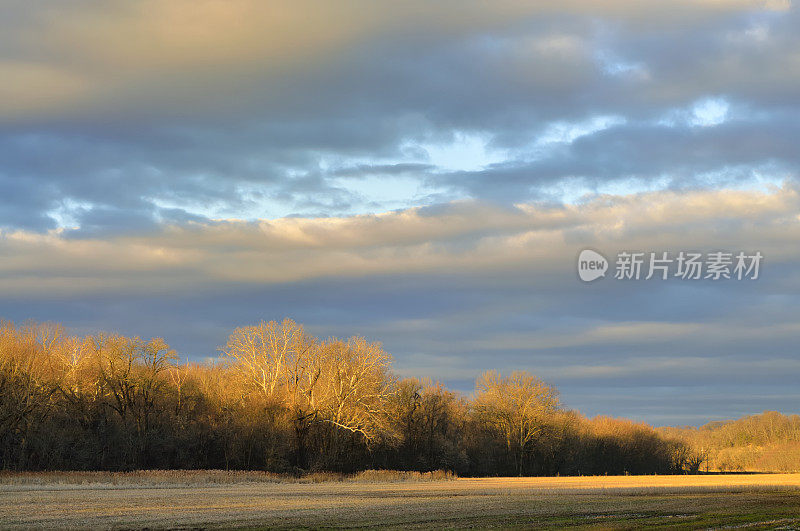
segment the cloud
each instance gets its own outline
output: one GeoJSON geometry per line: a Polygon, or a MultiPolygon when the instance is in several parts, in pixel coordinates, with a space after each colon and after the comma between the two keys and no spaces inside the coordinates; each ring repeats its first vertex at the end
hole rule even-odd
{"type": "Polygon", "coordinates": [[[416,208],[373,215],[333,218],[286,218],[253,222],[230,220],[204,221],[162,225],[145,232],[106,237],[70,238],[70,231],[56,230],[44,234],[28,231],[4,231],[0,248],[8,258],[0,267],[0,284],[6,293],[17,292],[33,296],[38,292],[136,288],[178,283],[198,287],[219,282],[282,283],[329,277],[357,277],[404,273],[439,274],[454,270],[479,274],[497,274],[505,270],[536,270],[543,275],[562,274],[579,246],[638,249],[745,249],[756,245],[774,261],[797,259],[789,243],[800,236],[797,212],[800,205],[797,188],[788,185],[770,192],[716,191],[659,192],[620,196],[606,196],[578,205],[521,204],[510,208],[474,202],[461,202],[435,208],[416,208]]]}
{"type": "Polygon", "coordinates": [[[556,382],[568,403],[591,413],[611,412],[666,422],[750,412],[796,403],[793,328],[800,309],[789,294],[796,291],[800,161],[797,154],[800,80],[798,11],[782,0],[630,1],[374,3],[365,1],[268,3],[247,0],[89,1],[5,2],[0,9],[0,272],[0,316],[64,321],[75,330],[163,335],[192,360],[212,356],[230,328],[262,318],[294,317],[320,336],[362,333],[385,341],[401,374],[440,377],[466,391],[483,368],[526,368],[556,382]],[[619,250],[760,250],[766,257],[764,276],[756,283],[621,283],[607,279],[585,286],[576,279],[573,260],[584,246],[612,255],[619,250]]]}
{"type": "Polygon", "coordinates": [[[574,201],[576,188],[593,193],[623,181],[630,191],[689,186],[707,188],[756,182],[763,174],[774,183],[798,174],[798,160],[790,141],[796,134],[798,63],[797,13],[782,2],[671,2],[668,9],[658,2],[562,2],[558,7],[525,2],[393,4],[390,8],[366,2],[267,4],[251,1],[75,2],[13,3],[3,6],[0,69],[5,80],[0,106],[0,186],[10,192],[0,195],[0,227],[38,231],[82,225],[87,235],[140,229],[175,218],[191,219],[332,216],[377,212],[467,198],[508,202],[540,200],[574,201]],[[396,184],[399,200],[382,194],[377,183],[402,171],[405,181],[396,184]],[[372,181],[349,179],[368,172],[372,181]]]}
{"type": "Polygon", "coordinates": [[[513,207],[470,201],[353,217],[199,221],[159,225],[139,233],[73,238],[68,231],[4,231],[0,240],[0,312],[7,317],[63,320],[74,329],[88,332],[101,329],[141,335],[164,335],[185,356],[196,359],[212,358],[232,328],[261,319],[295,318],[319,336],[361,334],[383,342],[395,358],[399,375],[440,377],[453,386],[468,392],[476,375],[487,369],[528,369],[560,387],[567,405],[593,413],[612,412],[661,423],[690,422],[702,411],[704,418],[757,412],[760,407],[790,408],[789,390],[800,374],[793,352],[800,306],[788,294],[800,285],[794,266],[799,259],[795,243],[800,237],[800,192],[790,183],[770,191],[714,190],[667,191],[598,197],[580,205],[520,204],[513,207]],[[609,277],[589,285],[579,282],[574,270],[577,253],[588,246],[613,257],[620,250],[660,251],[699,250],[761,251],[765,259],[758,282],[617,281],[609,277]],[[709,396],[709,388],[722,397],[735,382],[739,394],[774,397],[716,404],[709,396]],[[675,407],[639,400],[653,388],[675,407]],[[695,404],[670,396],[695,396],[695,404]]]}

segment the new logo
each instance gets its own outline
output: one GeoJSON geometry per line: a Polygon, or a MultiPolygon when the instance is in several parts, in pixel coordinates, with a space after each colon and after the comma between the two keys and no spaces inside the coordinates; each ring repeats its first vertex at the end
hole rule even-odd
{"type": "Polygon", "coordinates": [[[608,268],[608,262],[604,256],[590,249],[583,249],[578,258],[578,274],[580,279],[585,282],[590,282],[604,276],[608,268]]]}

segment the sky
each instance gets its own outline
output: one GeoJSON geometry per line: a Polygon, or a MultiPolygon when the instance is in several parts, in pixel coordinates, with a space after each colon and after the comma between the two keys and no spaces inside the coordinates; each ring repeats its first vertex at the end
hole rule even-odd
{"type": "Polygon", "coordinates": [[[694,424],[772,410],[797,413],[800,396],[800,247],[800,13],[789,0],[631,0],[542,2],[445,0],[439,2],[202,0],[85,1],[81,0],[7,0],[0,5],[0,318],[62,322],[73,333],[109,332],[166,339],[185,360],[211,360],[235,327],[290,317],[319,337],[361,335],[384,343],[399,376],[431,377],[468,394],[482,370],[527,370],[558,387],[563,405],[586,414],[624,416],[658,425],[694,424]],[[615,259],[622,252],[759,252],[764,256],[757,279],[615,279],[615,259]],[[577,256],[588,247],[610,261],[607,276],[585,283],[577,277],[577,256]]]}

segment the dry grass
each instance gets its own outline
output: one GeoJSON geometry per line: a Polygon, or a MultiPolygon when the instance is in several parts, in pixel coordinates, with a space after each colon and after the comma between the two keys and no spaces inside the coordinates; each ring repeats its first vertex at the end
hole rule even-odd
{"type": "Polygon", "coordinates": [[[356,474],[348,479],[352,481],[363,482],[378,482],[409,481],[413,482],[422,481],[433,481],[452,480],[456,479],[456,475],[448,471],[439,470],[421,473],[414,471],[376,470],[366,470],[356,474]]]}
{"type": "Polygon", "coordinates": [[[257,483],[280,483],[299,484],[337,482],[357,482],[364,483],[387,482],[410,482],[451,480],[457,478],[453,473],[440,470],[422,473],[414,471],[376,470],[368,470],[353,474],[345,474],[329,472],[315,472],[298,475],[281,474],[259,471],[191,470],[140,470],[128,472],[87,471],[41,472],[18,472],[0,471],[0,488],[7,486],[43,486],[49,488],[75,486],[128,486],[132,488],[158,486],[194,486],[257,483]]]}
{"type": "Polygon", "coordinates": [[[146,472],[122,474],[84,473],[3,474],[0,478],[0,527],[93,527],[159,528],[170,527],[314,527],[325,526],[438,527],[497,526],[548,527],[575,526],[626,528],[660,526],[696,528],[743,524],[757,528],[796,527],[800,524],[800,474],[758,474],[746,475],[435,479],[431,476],[373,471],[350,477],[289,478],[256,472],[197,471],[189,472],[146,472]]]}

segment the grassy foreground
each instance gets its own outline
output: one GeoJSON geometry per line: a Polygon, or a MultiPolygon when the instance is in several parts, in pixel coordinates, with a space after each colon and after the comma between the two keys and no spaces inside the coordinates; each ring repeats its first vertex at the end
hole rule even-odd
{"type": "Polygon", "coordinates": [[[598,528],[629,528],[654,527],[683,528],[741,526],[753,529],[800,529],[800,474],[759,474],[745,475],[439,479],[435,476],[374,473],[352,478],[328,475],[301,481],[252,472],[231,473],[213,472],[150,472],[127,474],[82,473],[0,474],[0,527],[119,527],[132,528],[265,527],[374,526],[403,528],[458,527],[549,527],[578,526],[598,528]]]}

